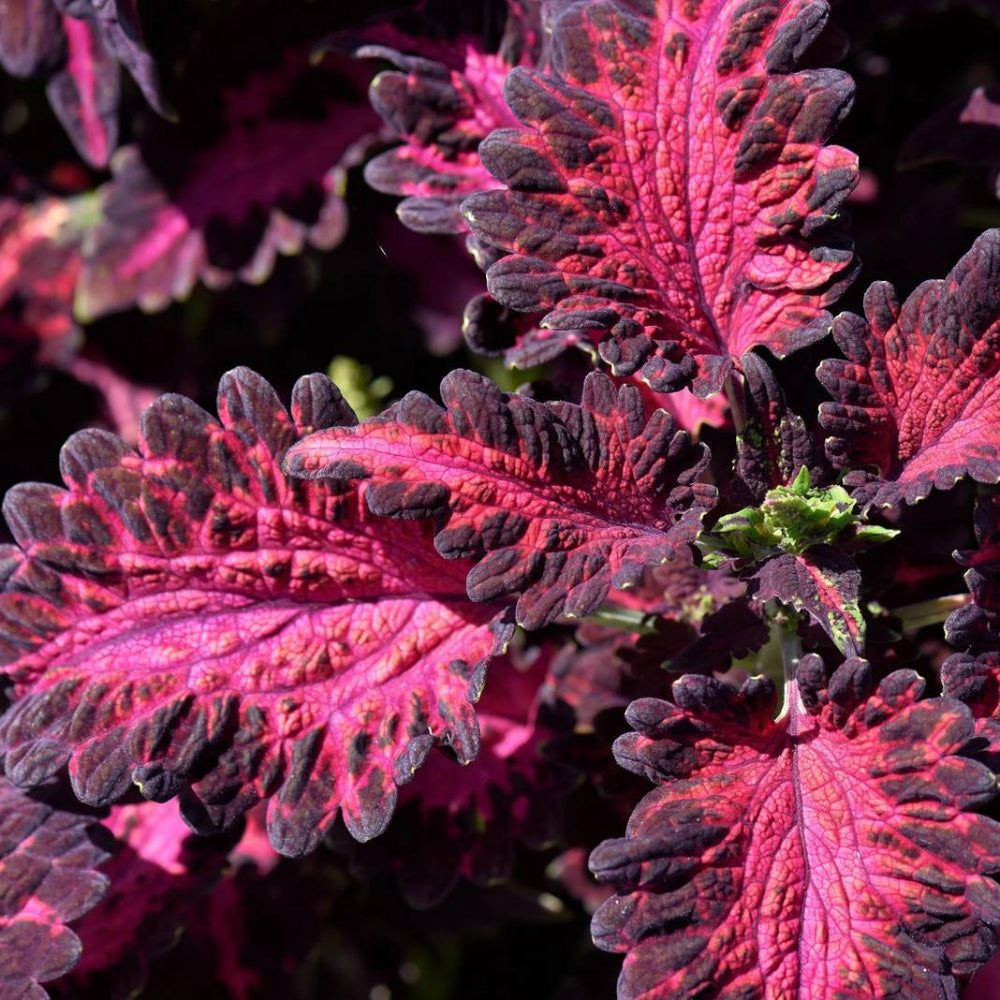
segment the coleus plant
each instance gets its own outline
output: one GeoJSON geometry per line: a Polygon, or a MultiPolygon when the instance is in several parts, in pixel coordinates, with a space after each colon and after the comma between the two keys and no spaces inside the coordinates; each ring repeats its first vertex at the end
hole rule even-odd
{"type": "MultiPolygon", "coordinates": [[[[36,346],[40,366],[103,334],[96,317],[135,305],[155,311],[195,294],[180,318],[189,339],[203,305],[236,279],[284,288],[276,254],[319,249],[302,266],[333,271],[370,239],[361,179],[398,202],[399,222],[433,240],[459,237],[485,275],[462,320],[468,346],[514,366],[547,362],[518,388],[501,362],[478,372],[448,361],[436,396],[415,388],[381,409],[386,390],[308,373],[293,382],[234,366],[218,380],[213,413],[179,391],[157,397],[125,439],[104,428],[76,429],[58,454],[62,486],[27,481],[9,488],[2,507],[10,541],[0,547],[0,991],[4,997],[154,995],[170,974],[158,957],[175,946],[194,956],[209,996],[406,996],[425,970],[441,996],[494,995],[429,959],[420,934],[532,919],[591,917],[593,943],[623,957],[618,998],[946,998],[987,996],[1000,919],[1000,499],[1000,228],[981,233],[949,272],[902,296],[885,280],[870,284],[859,311],[830,312],[859,272],[844,207],[859,179],[858,156],[830,140],[855,99],[851,77],[821,62],[838,48],[824,0],[514,0],[478,26],[425,5],[416,14],[440,29],[422,38],[408,10],[275,39],[267,59],[205,73],[153,59],[136,4],[18,3],[0,30],[0,58],[12,72],[76,81],[57,109],[91,165],[111,161],[112,178],[94,189],[17,188],[0,218],[0,325],[36,346]],[[180,120],[147,124],[111,158],[117,95],[96,77],[126,64],[156,109],[180,120]],[[957,552],[942,559],[921,530],[921,508],[955,528],[957,552]],[[288,885],[303,927],[295,941],[265,930],[288,885]],[[331,952],[396,954],[401,933],[410,942],[405,963],[347,969],[331,952]],[[418,932],[378,895],[386,878],[408,905],[430,910],[418,932]],[[351,920],[321,896],[337,887],[351,920]]],[[[605,995],[567,960],[562,982],[536,982],[534,996],[605,995]]],[[[217,23],[190,50],[210,50],[217,23]]]]}

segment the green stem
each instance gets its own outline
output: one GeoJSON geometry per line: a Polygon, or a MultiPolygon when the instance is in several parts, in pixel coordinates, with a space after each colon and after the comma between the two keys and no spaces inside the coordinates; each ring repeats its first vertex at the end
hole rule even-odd
{"type": "Polygon", "coordinates": [[[950,595],[902,606],[893,610],[892,615],[901,621],[903,631],[913,631],[923,627],[943,623],[952,612],[971,602],[971,595],[967,593],[950,595]]]}
{"type": "Polygon", "coordinates": [[[626,608],[613,605],[605,605],[588,615],[585,620],[601,625],[643,635],[655,634],[657,630],[656,626],[657,616],[634,609],[626,608]]]}
{"type": "Polygon", "coordinates": [[[794,683],[798,664],[803,654],[801,640],[798,634],[798,616],[793,614],[789,620],[780,626],[780,637],[784,679],[782,705],[778,718],[783,718],[786,714],[791,716],[789,720],[790,732],[794,734],[797,730],[797,706],[798,692],[794,683]]]}
{"type": "Polygon", "coordinates": [[[780,638],[784,679],[786,684],[795,679],[795,671],[803,653],[801,641],[797,629],[797,620],[793,620],[791,624],[780,629],[780,638]]]}

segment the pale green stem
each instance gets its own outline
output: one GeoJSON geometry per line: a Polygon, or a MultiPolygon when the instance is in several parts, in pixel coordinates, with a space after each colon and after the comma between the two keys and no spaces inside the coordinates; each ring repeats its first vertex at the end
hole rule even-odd
{"type": "Polygon", "coordinates": [[[913,631],[923,627],[943,623],[952,612],[971,602],[971,595],[967,593],[950,595],[902,606],[892,610],[892,614],[901,621],[903,631],[913,631]]]}
{"type": "Polygon", "coordinates": [[[596,624],[642,635],[652,635],[657,631],[656,626],[657,616],[634,609],[626,608],[613,605],[605,605],[588,615],[585,620],[596,624]]]}

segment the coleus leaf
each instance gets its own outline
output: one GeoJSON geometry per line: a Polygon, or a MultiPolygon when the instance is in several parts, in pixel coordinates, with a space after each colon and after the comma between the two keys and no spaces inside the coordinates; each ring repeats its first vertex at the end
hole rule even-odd
{"type": "Polygon", "coordinates": [[[710,678],[686,677],[674,684],[673,703],[651,699],[635,701],[626,714],[636,732],[619,738],[614,748],[618,762],[659,786],[636,807],[625,838],[605,842],[591,855],[591,870],[619,891],[594,914],[593,933],[600,948],[628,953],[619,983],[619,998],[761,997],[790,995],[942,998],[957,996],[956,982],[985,963],[997,942],[993,926],[1000,922],[1000,889],[991,876],[1000,869],[1000,824],[972,811],[995,797],[995,780],[987,767],[960,754],[974,727],[969,709],[951,698],[921,699],[923,682],[913,671],[896,671],[875,687],[867,662],[849,658],[829,677],[818,655],[805,656],[788,686],[786,711],[775,721],[776,689],[767,678],[752,678],[738,691],[710,678]]]}
{"type": "Polygon", "coordinates": [[[397,210],[401,222],[418,232],[459,233],[467,228],[458,206],[468,194],[502,186],[481,164],[477,147],[492,129],[517,123],[503,99],[503,82],[513,65],[532,65],[539,54],[540,38],[537,4],[509,3],[505,36],[498,53],[487,52],[470,38],[445,61],[404,54],[386,46],[362,46],[357,55],[384,58],[397,68],[379,73],[370,87],[371,104],[404,143],[377,156],[365,166],[365,180],[382,193],[405,196],[397,210]]]}
{"type": "Polygon", "coordinates": [[[752,602],[744,598],[738,598],[713,611],[700,623],[698,638],[671,660],[671,669],[681,673],[707,673],[728,671],[734,658],[742,658],[758,650],[767,643],[770,632],[769,626],[752,602]]]}
{"type": "Polygon", "coordinates": [[[164,115],[167,110],[161,97],[156,66],[141,43],[141,28],[133,0],[9,0],[4,9],[4,24],[0,28],[0,65],[15,76],[30,76],[41,73],[48,76],[46,92],[55,113],[80,155],[93,166],[104,167],[118,142],[119,62],[128,68],[152,107],[164,115]]]}
{"type": "Polygon", "coordinates": [[[741,359],[745,390],[745,411],[742,430],[737,439],[737,459],[734,467],[736,486],[740,495],[757,504],[763,502],[768,491],[775,487],[789,485],[801,468],[811,470],[813,466],[813,449],[812,436],[803,419],[789,408],[783,391],[774,373],[764,360],[751,352],[741,359]]]}
{"type": "Polygon", "coordinates": [[[74,354],[82,339],[72,316],[73,289],[79,273],[79,218],[85,211],[85,200],[49,197],[30,202],[0,197],[0,335],[9,346],[0,356],[6,362],[11,352],[29,351],[38,364],[63,363],[74,354]]]}
{"type": "Polygon", "coordinates": [[[142,415],[138,455],[105,431],[81,431],[66,443],[60,461],[67,489],[28,483],[9,491],[4,510],[20,549],[7,546],[0,560],[7,586],[0,598],[0,654],[16,701],[0,721],[0,740],[8,776],[20,785],[37,785],[67,764],[77,797],[93,805],[113,803],[135,784],[152,801],[180,795],[186,820],[203,833],[225,827],[260,799],[269,798],[268,830],[276,850],[296,855],[315,847],[339,811],[353,835],[364,840],[382,831],[393,811],[397,784],[407,781],[435,741],[450,743],[460,761],[476,756],[479,735],[472,706],[482,686],[485,659],[504,645],[509,626],[489,627],[501,609],[496,605],[471,606],[464,595],[464,567],[444,560],[434,551],[429,527],[371,518],[359,490],[287,480],[279,469],[286,450],[302,432],[355,419],[331,382],[323,376],[305,377],[294,388],[291,418],[266,381],[246,369],[235,369],[219,383],[219,422],[181,395],[164,395],[142,415]]]}
{"type": "Polygon", "coordinates": [[[279,67],[253,74],[222,93],[220,119],[186,130],[165,126],[143,145],[121,148],[112,160],[113,179],[100,190],[101,217],[84,244],[84,259],[76,296],[76,314],[86,321],[137,304],[148,312],[166,307],[173,299],[184,299],[200,280],[215,288],[237,279],[258,284],[271,274],[277,255],[298,253],[306,244],[329,251],[341,241],[347,228],[347,209],[343,198],[347,169],[360,162],[377,126],[377,117],[364,99],[360,68],[347,57],[327,53],[319,63],[310,62],[308,50],[284,51],[279,67]]]}
{"type": "Polygon", "coordinates": [[[164,804],[146,803],[113,807],[103,825],[121,844],[112,859],[101,869],[111,885],[100,903],[73,926],[84,947],[80,961],[60,983],[64,994],[136,995],[145,983],[151,960],[169,950],[224,871],[233,836],[198,837],[183,820],[176,801],[164,804]]]}
{"type": "Polygon", "coordinates": [[[856,156],[839,147],[823,145],[850,106],[854,89],[848,76],[835,70],[792,70],[827,19],[827,3],[808,0],[709,0],[679,5],[663,0],[583,0],[567,5],[553,26],[551,76],[516,68],[508,75],[504,97],[523,126],[494,132],[479,148],[483,163],[508,189],[471,195],[463,209],[474,233],[510,254],[489,268],[488,287],[498,302],[523,311],[549,310],[542,325],[557,331],[589,331],[593,339],[606,332],[598,350],[617,375],[638,374],[660,392],[691,384],[702,398],[719,390],[735,360],[757,344],[781,357],[826,335],[830,321],[824,308],[852,276],[852,253],[841,236],[827,232],[857,177],[856,156]]]}
{"type": "Polygon", "coordinates": [[[161,91],[158,67],[146,47],[144,33],[138,11],[138,0],[54,0],[58,8],[76,17],[92,19],[98,28],[105,44],[116,60],[126,68],[142,92],[150,106],[163,116],[169,116],[170,110],[161,91]]]}
{"type": "Polygon", "coordinates": [[[97,869],[110,857],[111,837],[101,836],[98,820],[84,814],[66,811],[43,799],[22,790],[0,776],[0,994],[12,1000],[42,1000],[49,994],[38,984],[48,982],[67,972],[80,958],[80,939],[66,926],[96,905],[107,890],[108,878],[97,869]]]}
{"type": "Polygon", "coordinates": [[[827,454],[836,467],[854,469],[844,480],[862,503],[885,507],[922,500],[933,488],[948,489],[966,475],[983,484],[1000,481],[1000,230],[989,230],[981,236],[945,279],[923,282],[901,306],[891,285],[881,282],[871,286],[864,297],[867,321],[849,312],[836,317],[833,336],[848,360],[825,360],[816,373],[835,401],[821,404],[819,421],[828,433],[827,454]]]}
{"type": "Polygon", "coordinates": [[[61,58],[63,42],[59,15],[51,0],[8,0],[4,9],[4,16],[0,21],[0,65],[10,74],[17,77],[26,77],[52,67],[61,58]]]}
{"type": "Polygon", "coordinates": [[[518,842],[540,850],[559,835],[562,805],[575,777],[563,766],[546,759],[543,747],[558,733],[540,705],[540,695],[556,646],[549,645],[509,653],[490,664],[490,679],[477,706],[482,748],[475,762],[463,768],[445,751],[432,752],[412,781],[401,789],[397,813],[385,836],[356,850],[356,861],[364,872],[369,857],[387,863],[396,873],[403,894],[410,904],[422,909],[439,903],[461,877],[480,885],[495,884],[511,876],[518,842]]]}
{"type": "Polygon", "coordinates": [[[785,553],[766,561],[753,577],[753,594],[760,603],[775,599],[797,611],[805,613],[823,629],[841,652],[850,657],[864,652],[866,625],[859,606],[862,579],[860,570],[849,556],[828,546],[818,546],[798,554],[785,553]]]}
{"type": "Polygon", "coordinates": [[[47,80],[46,91],[52,108],[80,155],[94,167],[106,166],[118,140],[118,113],[120,84],[118,64],[93,16],[89,12],[83,17],[62,16],[62,30],[65,37],[66,53],[65,66],[47,80]]]}
{"type": "Polygon", "coordinates": [[[545,404],[501,392],[492,382],[470,371],[454,371],[441,382],[442,407],[415,391],[385,412],[355,428],[337,428],[311,436],[290,450],[286,466],[292,474],[312,478],[369,479],[366,501],[374,514],[411,518],[435,517],[437,550],[447,558],[472,557],[479,561],[468,575],[468,594],[474,601],[495,600],[520,591],[515,619],[526,628],[539,628],[563,614],[580,618],[597,608],[610,590],[636,584],[645,565],[667,561],[698,534],[702,517],[716,500],[716,489],[696,481],[708,462],[707,448],[692,443],[663,410],[645,419],[641,397],[634,387],[615,388],[609,376],[593,372],[586,378],[581,405],[559,402],[545,404]]]}
{"type": "Polygon", "coordinates": [[[945,636],[948,642],[957,647],[1000,647],[1000,496],[994,494],[980,497],[976,504],[974,518],[975,537],[979,547],[974,550],[960,550],[953,553],[957,562],[967,568],[964,579],[974,602],[951,613],[945,624],[945,636]]]}

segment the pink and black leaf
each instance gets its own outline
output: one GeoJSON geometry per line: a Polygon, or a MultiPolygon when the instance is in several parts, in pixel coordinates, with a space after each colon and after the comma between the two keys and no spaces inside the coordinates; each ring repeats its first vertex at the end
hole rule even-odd
{"type": "Polygon", "coordinates": [[[447,558],[472,557],[478,562],[468,575],[468,595],[475,601],[497,600],[519,592],[516,620],[526,628],[539,628],[561,616],[583,617],[600,605],[610,589],[636,585],[645,566],[667,561],[697,537],[703,515],[715,503],[716,489],[697,481],[709,461],[706,447],[693,444],[663,410],[647,419],[636,387],[616,388],[608,376],[592,372],[586,379],[581,404],[537,402],[522,396],[504,394],[486,378],[467,371],[454,371],[441,384],[443,408],[421,393],[411,393],[389,410],[355,428],[337,428],[310,437],[290,450],[287,465],[292,474],[312,479],[369,480],[366,498],[371,512],[385,516],[435,519],[437,550],[447,558]]]}
{"type": "Polygon", "coordinates": [[[223,88],[219,100],[192,107],[184,125],[161,123],[146,130],[140,145],[121,148],[112,162],[113,179],[100,189],[101,216],[86,242],[76,301],[77,314],[88,320],[135,305],[152,312],[186,297],[200,280],[215,288],[238,280],[260,283],[272,273],[278,254],[295,254],[308,245],[327,251],[338,245],[347,230],[347,211],[344,199],[347,169],[361,162],[379,122],[364,98],[363,66],[346,56],[328,53],[317,63],[305,47],[281,52],[277,62],[223,88]]]}
{"type": "Polygon", "coordinates": [[[984,484],[1000,482],[1000,236],[1000,230],[990,230],[981,235],[945,279],[925,281],[901,305],[893,287],[884,281],[870,286],[865,296],[865,319],[848,312],[837,317],[832,331],[847,360],[826,360],[816,374],[834,400],[821,404],[819,421],[828,434],[826,453],[835,467],[852,470],[843,479],[860,502],[881,507],[916,503],[935,489],[948,490],[963,476],[984,484]]]}
{"type": "Polygon", "coordinates": [[[816,546],[800,554],[785,553],[766,561],[753,575],[751,585],[753,596],[762,603],[775,599],[801,613],[805,613],[825,631],[841,653],[849,657],[864,653],[866,623],[859,606],[862,579],[860,570],[851,557],[829,546],[816,546]]]}
{"type": "Polygon", "coordinates": [[[719,391],[737,359],[757,344],[781,357],[826,335],[830,321],[825,309],[853,276],[851,249],[835,226],[841,205],[857,181],[857,158],[840,147],[823,145],[852,104],[853,86],[847,75],[833,70],[793,70],[827,19],[826,3],[803,0],[716,0],[682,5],[604,0],[564,4],[552,28],[551,75],[517,68],[508,75],[504,98],[521,125],[493,132],[480,146],[482,161],[506,189],[472,195],[462,208],[475,235],[508,253],[487,272],[489,291],[500,303],[525,312],[547,312],[542,325],[557,333],[586,331],[616,375],[637,374],[660,392],[692,385],[700,397],[719,391]]]}
{"type": "Polygon", "coordinates": [[[49,995],[40,985],[61,977],[75,965],[81,954],[80,938],[67,926],[96,906],[108,888],[108,878],[97,869],[110,857],[115,842],[92,816],[60,808],[49,794],[26,792],[0,776],[0,995],[21,1000],[42,1000],[49,995]]]}
{"type": "Polygon", "coordinates": [[[618,763],[657,784],[632,814],[626,837],[605,842],[591,855],[591,869],[618,892],[595,913],[592,932],[600,948],[627,953],[619,985],[620,1000],[706,996],[759,997],[807,992],[814,996],[905,996],[914,1000],[943,1000],[990,958],[1000,920],[1000,824],[976,812],[996,796],[992,772],[962,753],[974,727],[969,708],[950,698],[922,699],[923,681],[912,671],[896,671],[876,685],[867,662],[849,658],[829,677],[820,657],[805,656],[786,692],[786,711],[775,720],[777,693],[771,680],[753,677],[738,691],[708,677],[684,677],[673,686],[673,703],[648,698],[633,703],[627,714],[634,731],[616,741],[618,763]]]}
{"type": "MultiPolygon", "coordinates": [[[[365,179],[379,192],[405,197],[397,209],[400,220],[414,231],[432,233],[460,233],[468,229],[458,207],[469,194],[501,186],[483,166],[478,155],[479,143],[495,128],[517,124],[503,99],[503,79],[514,65],[534,65],[539,53],[541,36],[538,5],[510,4],[505,35],[498,52],[488,52],[471,37],[453,45],[441,61],[408,54],[380,45],[362,46],[357,55],[385,59],[396,68],[379,73],[369,88],[372,105],[403,143],[375,157],[365,167],[365,179]]],[[[414,48],[420,51],[419,40],[414,39],[414,48]]]]}
{"type": "Polygon", "coordinates": [[[8,776],[20,785],[39,785],[68,764],[74,790],[85,803],[113,803],[134,786],[158,802],[180,795],[185,818],[203,833],[225,828],[258,801],[269,798],[268,829],[275,847],[289,855],[313,849],[339,813],[359,840],[379,834],[391,817],[398,784],[407,782],[435,742],[447,742],[463,762],[475,756],[479,742],[473,703],[480,695],[486,659],[503,647],[510,627],[496,624],[501,605],[470,605],[465,595],[465,567],[442,559],[433,548],[430,526],[372,518],[360,489],[286,479],[280,468],[286,450],[302,434],[355,417],[325,376],[303,377],[293,391],[291,416],[263,378],[238,368],[219,383],[219,422],[182,395],[164,395],[142,415],[138,454],[101,430],[80,431],[64,447],[60,465],[67,488],[27,483],[10,491],[3,506],[18,546],[3,549],[4,592],[0,596],[0,654],[15,702],[0,721],[0,737],[8,776]]]}

